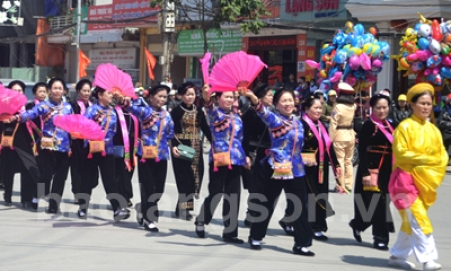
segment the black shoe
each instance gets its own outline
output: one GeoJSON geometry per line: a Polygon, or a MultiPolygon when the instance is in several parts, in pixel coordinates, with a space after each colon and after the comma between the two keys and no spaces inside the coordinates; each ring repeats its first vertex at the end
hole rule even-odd
{"type": "Polygon", "coordinates": [[[184,209],[181,209],[177,208],[175,212],[175,216],[179,218],[187,221],[191,221],[193,218],[193,217],[188,210],[184,209]]]}
{"type": "Polygon", "coordinates": [[[22,201],[22,206],[24,209],[28,209],[31,208],[31,202],[25,201],[23,203],[22,201]]]}
{"type": "Polygon", "coordinates": [[[12,204],[12,202],[11,197],[8,197],[4,195],[4,201],[6,206],[11,206],[12,204]]]}
{"type": "Polygon", "coordinates": [[[57,214],[58,213],[58,209],[50,208],[50,207],[46,209],[45,212],[49,214],[57,214]]]}
{"type": "Polygon", "coordinates": [[[134,205],[133,204],[130,200],[127,202],[127,207],[130,208],[134,205]]]}
{"type": "Polygon", "coordinates": [[[225,237],[223,236],[222,238],[224,242],[228,243],[237,244],[243,244],[244,242],[243,240],[236,237],[225,237]]]}
{"type": "Polygon", "coordinates": [[[389,249],[389,247],[387,246],[388,245],[382,242],[377,242],[376,240],[373,244],[374,248],[379,249],[377,250],[388,251],[389,249]]]}
{"type": "Polygon", "coordinates": [[[141,210],[141,203],[137,203],[135,206],[136,213],[136,217],[137,223],[141,226],[143,226],[143,216],[141,210]]]}
{"type": "Polygon", "coordinates": [[[315,232],[313,235],[313,239],[320,241],[327,241],[328,239],[329,238],[325,235],[321,233],[323,232],[315,232]],[[319,233],[320,233],[320,235],[316,234],[319,233]]]}
{"type": "Polygon", "coordinates": [[[186,220],[190,220],[189,221],[193,219],[193,215],[187,210],[186,211],[186,218],[185,216],[186,220]]]}
{"type": "Polygon", "coordinates": [[[352,228],[353,234],[354,237],[357,242],[361,243],[362,241],[361,234],[360,236],[360,231],[357,230],[353,227],[352,222],[353,221],[349,222],[349,226],[352,228]]]}
{"type": "Polygon", "coordinates": [[[281,220],[280,219],[279,224],[287,235],[292,236],[293,236],[293,232],[292,228],[290,224],[285,222],[281,220]]]}
{"type": "Polygon", "coordinates": [[[79,209],[77,212],[77,216],[81,219],[87,219],[87,210],[83,209],[79,209]]]}
{"type": "Polygon", "coordinates": [[[261,250],[262,248],[260,242],[260,241],[253,240],[250,236],[248,239],[248,243],[249,243],[251,249],[254,250],[261,250]],[[258,242],[258,244],[254,244],[253,242],[258,242]]]}
{"type": "Polygon", "coordinates": [[[119,210],[118,210],[114,212],[114,220],[117,222],[128,219],[130,216],[130,211],[128,209],[124,208],[119,210]]]}
{"type": "Polygon", "coordinates": [[[31,209],[35,211],[37,211],[38,207],[38,203],[36,202],[37,203],[31,202],[30,205],[31,205],[31,209]]]}
{"type": "Polygon", "coordinates": [[[316,254],[311,251],[307,249],[307,251],[303,251],[302,248],[303,247],[294,246],[293,249],[293,253],[297,255],[306,256],[316,256],[314,255],[316,254]]]}
{"type": "Polygon", "coordinates": [[[159,232],[159,229],[155,226],[154,222],[150,222],[144,221],[143,225],[145,230],[152,232],[159,232]]]}
{"type": "Polygon", "coordinates": [[[205,227],[203,223],[197,223],[196,226],[195,231],[198,237],[203,238],[205,238],[205,227]],[[204,229],[198,229],[198,227],[202,227],[204,229]]]}

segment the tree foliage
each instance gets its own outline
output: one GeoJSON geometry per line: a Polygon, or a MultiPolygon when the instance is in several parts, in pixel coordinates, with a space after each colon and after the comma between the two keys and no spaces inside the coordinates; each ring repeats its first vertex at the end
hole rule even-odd
{"type": "Polygon", "coordinates": [[[270,15],[266,9],[265,4],[262,0],[150,0],[151,7],[159,6],[164,7],[165,2],[168,1],[175,4],[175,8],[183,12],[190,24],[193,24],[203,29],[207,29],[213,26],[219,28],[220,24],[225,23],[234,23],[239,24],[240,28],[243,33],[251,32],[257,34],[259,31],[265,24],[261,19],[263,16],[270,15]]]}

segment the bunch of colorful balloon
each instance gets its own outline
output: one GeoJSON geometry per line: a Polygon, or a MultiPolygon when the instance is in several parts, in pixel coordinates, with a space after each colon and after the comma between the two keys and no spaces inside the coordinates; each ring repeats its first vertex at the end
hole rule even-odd
{"type": "Polygon", "coordinates": [[[405,34],[400,41],[400,50],[398,55],[393,56],[398,62],[398,70],[406,71],[405,76],[412,74],[416,74],[416,82],[428,82],[434,85],[437,91],[441,90],[451,77],[451,21],[443,21],[440,23],[436,20],[431,21],[425,18],[419,12],[420,22],[413,28],[407,28],[405,34]]]}
{"type": "Polygon", "coordinates": [[[306,60],[307,65],[319,71],[318,75],[320,84],[320,89],[327,91],[330,89],[335,89],[339,81],[345,81],[355,88],[356,91],[368,91],[372,84],[378,80],[376,76],[382,69],[382,64],[390,59],[390,48],[388,42],[378,41],[375,37],[377,34],[377,29],[372,26],[366,34],[363,24],[354,24],[348,21],[345,26],[345,30],[339,29],[335,35],[332,44],[325,44],[320,51],[320,63],[310,60],[306,60]]]}

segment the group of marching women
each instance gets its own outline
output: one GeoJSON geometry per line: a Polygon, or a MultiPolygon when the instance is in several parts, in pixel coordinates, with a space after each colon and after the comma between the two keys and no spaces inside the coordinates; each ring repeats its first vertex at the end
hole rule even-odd
{"type": "MultiPolygon", "coordinates": [[[[5,202],[11,204],[12,181],[15,170],[12,164],[20,165],[23,201],[30,201],[36,210],[39,198],[51,193],[47,211],[54,214],[58,211],[69,167],[72,175],[72,190],[79,205],[78,216],[86,219],[92,190],[97,186],[99,169],[107,196],[113,208],[115,220],[127,219],[130,214],[128,208],[132,196],[131,179],[134,169],[138,166],[141,200],[136,209],[138,221],[147,231],[158,232],[158,203],[164,190],[169,158],[172,162],[179,194],[175,214],[182,219],[191,220],[194,198],[198,196],[204,172],[201,136],[202,132],[210,141],[208,193],[195,220],[195,232],[201,238],[206,236],[206,229],[220,200],[224,198],[222,209],[224,227],[222,238],[227,243],[244,243],[238,236],[238,215],[242,173],[247,170],[252,172],[249,187],[249,213],[246,219],[250,225],[249,245],[253,249],[259,250],[273,213],[275,204],[283,189],[287,198],[286,213],[279,223],[294,239],[293,253],[306,256],[314,256],[310,248],[313,239],[325,241],[328,227],[326,219],[334,213],[328,201],[329,181],[329,164],[336,178],[343,177],[343,171],[338,162],[328,132],[319,120],[322,110],[320,95],[311,95],[304,99],[302,109],[304,113],[299,119],[293,115],[295,97],[291,90],[281,89],[275,90],[264,85],[254,90],[240,89],[239,94],[250,100],[251,108],[241,115],[231,110],[236,97],[232,91],[216,92],[213,99],[209,86],[203,86],[201,98],[196,98],[195,84],[185,82],[176,90],[182,102],[169,113],[164,109],[169,91],[168,86],[158,85],[150,88],[145,97],[146,103],[118,95],[97,86],[91,95],[97,99],[94,103],[89,102],[91,83],[86,79],[77,84],[78,101],[72,105],[63,101],[64,80],[54,78],[47,84],[49,100],[39,100],[37,93],[44,85],[34,87],[38,99],[2,124],[2,138],[13,138],[14,142],[9,148],[2,143],[2,166],[5,185],[5,202]],[[53,122],[55,115],[82,114],[98,123],[106,133],[101,153],[92,151],[99,143],[71,139],[68,133],[56,127],[53,122]]],[[[398,239],[391,249],[390,265],[405,267],[414,265],[406,260],[412,252],[424,266],[424,270],[438,270],[437,253],[432,235],[432,227],[426,212],[436,199],[436,189],[444,178],[448,157],[442,145],[440,133],[429,120],[432,107],[433,87],[425,82],[411,88],[407,94],[407,99],[413,110],[413,115],[394,129],[388,118],[390,98],[381,94],[371,97],[372,116],[365,123],[360,134],[360,159],[354,190],[355,199],[354,218],[349,224],[355,239],[361,243],[361,232],[372,226],[375,249],[388,250],[389,235],[394,229],[389,208],[390,196],[402,194],[408,197],[397,197],[393,200],[401,215],[403,222],[398,239]],[[375,199],[377,203],[374,213],[364,215],[375,199]]],[[[345,91],[353,88],[341,82],[345,91]]]]}

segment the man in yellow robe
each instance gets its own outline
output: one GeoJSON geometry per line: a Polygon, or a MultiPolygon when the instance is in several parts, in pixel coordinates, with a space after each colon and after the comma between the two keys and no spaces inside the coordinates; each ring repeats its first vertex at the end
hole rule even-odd
{"type": "MultiPolygon", "coordinates": [[[[393,151],[395,162],[393,169],[399,169],[409,174],[412,178],[416,196],[412,198],[408,205],[402,208],[398,207],[402,220],[401,230],[396,242],[390,250],[391,256],[389,260],[389,265],[407,268],[413,268],[414,264],[406,261],[409,256],[414,252],[418,262],[423,263],[423,270],[438,270],[442,267],[436,262],[438,255],[432,234],[433,230],[431,223],[427,215],[428,208],[435,202],[437,195],[436,190],[441,183],[445,175],[448,162],[448,155],[443,145],[440,131],[428,119],[432,111],[432,98],[434,94],[434,88],[429,83],[418,83],[408,91],[407,98],[413,110],[413,115],[400,123],[394,133],[393,151]]],[[[392,200],[396,200],[391,191],[392,200]]]]}

